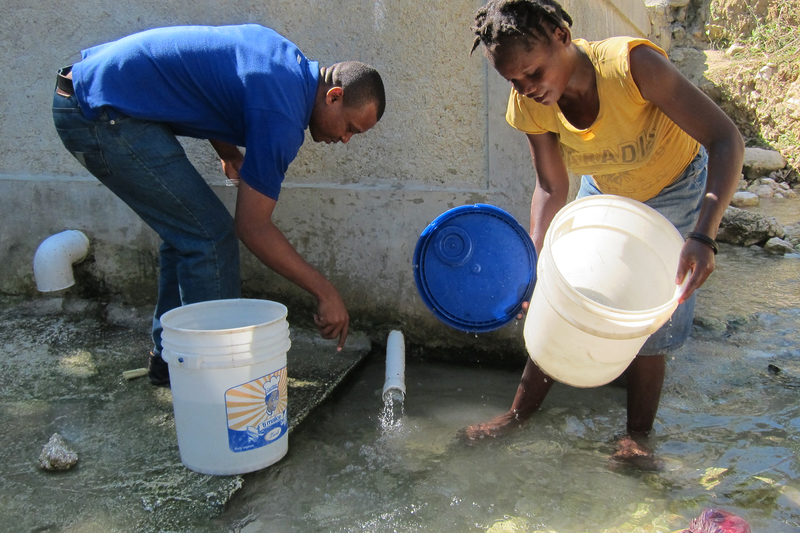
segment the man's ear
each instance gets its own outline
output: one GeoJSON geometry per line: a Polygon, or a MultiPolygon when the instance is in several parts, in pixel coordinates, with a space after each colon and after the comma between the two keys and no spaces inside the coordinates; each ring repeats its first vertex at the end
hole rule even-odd
{"type": "Polygon", "coordinates": [[[338,101],[341,101],[343,97],[343,91],[342,87],[335,86],[327,91],[326,96],[326,101],[329,105],[338,101]]]}

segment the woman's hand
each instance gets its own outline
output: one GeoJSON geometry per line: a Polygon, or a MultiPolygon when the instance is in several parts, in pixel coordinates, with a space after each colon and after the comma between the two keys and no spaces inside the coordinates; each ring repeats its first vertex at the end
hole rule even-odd
{"type": "Polygon", "coordinates": [[[692,239],[688,239],[685,243],[681,251],[676,279],[676,284],[681,285],[688,275],[689,279],[684,290],[679,299],[679,303],[686,301],[693,293],[697,289],[701,286],[715,269],[715,256],[713,251],[710,246],[701,242],[692,239]]]}

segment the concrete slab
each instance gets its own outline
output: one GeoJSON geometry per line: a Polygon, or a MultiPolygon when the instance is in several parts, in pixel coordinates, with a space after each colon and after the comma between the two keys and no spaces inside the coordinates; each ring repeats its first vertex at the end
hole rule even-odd
{"type": "MultiPolygon", "coordinates": [[[[134,531],[188,531],[200,519],[215,516],[243,484],[243,476],[207,476],[190,471],[180,463],[170,389],[153,387],[146,378],[127,381],[121,373],[144,365],[151,345],[146,324],[148,312],[83,300],[43,299],[32,300],[4,299],[0,301],[0,449],[0,510],[4,531],[76,531],[87,532],[134,531]],[[37,466],[38,455],[53,433],[59,432],[80,457],[77,466],[66,472],[45,472],[37,466]]],[[[371,352],[367,336],[352,332],[343,353],[335,352],[335,343],[319,339],[315,332],[292,329],[292,347],[288,354],[290,432],[371,352]]]]}

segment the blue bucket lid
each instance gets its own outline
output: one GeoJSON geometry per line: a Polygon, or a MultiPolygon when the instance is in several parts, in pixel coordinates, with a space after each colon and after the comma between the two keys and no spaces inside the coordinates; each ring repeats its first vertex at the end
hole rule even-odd
{"type": "Polygon", "coordinates": [[[451,327],[468,332],[488,332],[499,328],[514,319],[521,310],[522,303],[530,299],[536,279],[536,253],[531,238],[521,225],[508,213],[492,205],[476,204],[456,207],[438,216],[422,233],[416,245],[413,260],[414,275],[418,290],[424,302],[437,318],[451,327]]]}

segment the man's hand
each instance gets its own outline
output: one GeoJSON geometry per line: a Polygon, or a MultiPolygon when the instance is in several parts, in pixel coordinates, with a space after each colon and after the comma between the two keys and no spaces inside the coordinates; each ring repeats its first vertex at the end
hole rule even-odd
{"type": "Polygon", "coordinates": [[[348,334],[349,322],[349,316],[344,303],[337,291],[334,290],[334,294],[329,297],[320,300],[318,304],[317,312],[314,316],[314,322],[319,331],[321,336],[326,339],[338,338],[337,351],[341,351],[345,343],[348,334]]]}
{"type": "Polygon", "coordinates": [[[337,349],[341,351],[348,333],[349,317],[344,303],[339,293],[329,280],[303,259],[273,222],[272,217],[277,201],[260,193],[242,181],[238,188],[235,218],[237,235],[245,245],[264,265],[311,294],[317,301],[317,312],[314,317],[315,323],[324,339],[340,338],[337,349]]]}
{"type": "Polygon", "coordinates": [[[222,159],[221,162],[223,171],[227,178],[233,185],[238,186],[240,178],[239,170],[243,161],[226,160],[222,159]]]}
{"type": "Polygon", "coordinates": [[[234,145],[220,141],[214,140],[209,140],[212,146],[220,157],[223,172],[232,184],[238,186],[240,178],[239,171],[243,163],[244,157],[239,148],[234,145]]]}

